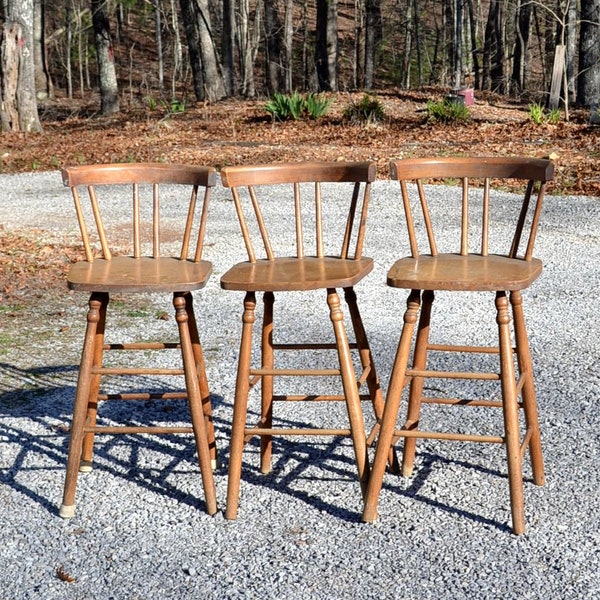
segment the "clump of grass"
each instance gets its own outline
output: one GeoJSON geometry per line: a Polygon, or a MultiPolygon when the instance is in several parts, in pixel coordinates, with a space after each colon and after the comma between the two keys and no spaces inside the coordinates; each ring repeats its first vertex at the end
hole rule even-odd
{"type": "Polygon", "coordinates": [[[529,117],[532,122],[537,125],[543,124],[545,120],[545,112],[544,108],[541,104],[536,102],[529,105],[528,109],[529,111],[529,117]]]}
{"type": "Polygon", "coordinates": [[[533,103],[528,106],[529,114],[529,118],[535,125],[542,125],[545,123],[555,125],[559,123],[561,119],[561,111],[557,108],[553,108],[546,112],[544,106],[539,103],[533,103]]]}
{"type": "Polygon", "coordinates": [[[326,114],[331,104],[332,100],[327,98],[324,94],[310,93],[304,97],[296,91],[291,94],[287,94],[275,93],[271,99],[265,105],[265,110],[271,115],[274,120],[282,121],[289,120],[297,120],[304,118],[317,119],[326,114]]]}
{"type": "Polygon", "coordinates": [[[471,117],[467,106],[463,103],[445,99],[440,101],[428,101],[426,107],[428,117],[431,121],[445,123],[449,124],[466,121],[471,117]]]}
{"type": "Polygon", "coordinates": [[[344,110],[343,115],[344,119],[352,123],[367,124],[373,124],[381,122],[385,119],[385,111],[381,102],[374,96],[365,93],[359,101],[353,102],[344,110]]]}

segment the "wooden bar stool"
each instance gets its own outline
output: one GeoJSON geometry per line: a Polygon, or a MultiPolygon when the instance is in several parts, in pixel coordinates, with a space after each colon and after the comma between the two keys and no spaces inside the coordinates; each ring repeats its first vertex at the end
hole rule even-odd
{"type": "MultiPolygon", "coordinates": [[[[434,158],[392,161],[391,166],[392,179],[399,180],[412,256],[397,261],[387,273],[388,286],[410,290],[399,344],[392,372],[363,515],[363,521],[373,521],[377,515],[377,506],[389,449],[401,437],[405,438],[401,472],[406,476],[412,474],[417,438],[504,443],[507,456],[513,531],[519,535],[525,529],[522,473],[522,458],[527,449],[530,453],[534,484],[544,485],[544,471],[531,359],[523,312],[521,292],[532,284],[542,272],[542,262],[532,256],[546,184],[553,176],[553,166],[548,160],[519,158],[434,158]],[[465,344],[430,344],[431,317],[434,295],[438,292],[495,292],[494,317],[497,323],[498,345],[492,348],[465,344]],[[421,423],[422,404],[495,407],[502,408],[504,424],[502,435],[495,436],[423,430],[421,423]],[[431,394],[442,385],[439,380],[498,381],[502,400],[436,397],[431,394]],[[433,353],[455,352],[467,359],[479,353],[498,355],[497,370],[488,371],[428,369],[428,361],[433,353]],[[519,203],[515,197],[514,224],[502,229],[500,219],[494,220],[496,206],[492,197],[492,183],[504,184],[521,181],[526,190],[519,203]],[[459,181],[462,185],[456,204],[451,204],[452,190],[437,188],[437,208],[444,212],[434,212],[431,188],[423,184],[430,179],[459,181]],[[457,217],[455,246],[438,248],[442,230],[450,237],[453,209],[457,217]],[[404,386],[409,386],[407,416],[402,428],[395,427],[404,386]],[[417,331],[411,369],[408,364],[415,327],[417,331]],[[521,439],[519,408],[524,410],[525,432],[521,439]],[[428,389],[424,381],[435,377],[438,383],[428,389]],[[480,223],[479,234],[473,231],[471,220],[480,223]],[[419,249],[424,243],[429,247],[425,254],[419,249]],[[413,190],[419,201],[411,202],[413,190]],[[423,227],[419,229],[415,223],[418,218],[423,227]],[[409,181],[417,184],[409,189],[409,181]]],[[[459,314],[465,300],[465,294],[455,306],[459,314]]],[[[509,212],[504,206],[501,219],[506,219],[509,212]]]]}
{"type": "MultiPolygon", "coordinates": [[[[94,434],[175,433],[194,433],[202,477],[207,513],[214,514],[217,510],[215,488],[212,469],[216,464],[216,449],[208,385],[191,292],[204,287],[212,271],[211,263],[201,259],[210,191],[217,181],[214,168],[159,164],[117,164],[69,167],[63,170],[63,183],[71,188],[85,252],[85,260],[74,264],[68,273],[67,281],[69,289],[91,293],[73,413],[63,499],[59,514],[66,519],[74,516],[78,472],[91,471],[94,434]],[[179,342],[105,343],[106,317],[110,293],[117,293],[127,298],[133,294],[152,293],[171,293],[179,335],[179,342]],[[187,398],[193,427],[154,426],[97,425],[98,403],[111,400],[145,401],[187,398]],[[184,376],[185,390],[109,393],[101,393],[101,379],[106,376],[184,376]],[[178,368],[104,366],[106,352],[165,350],[177,350],[183,363],[178,368]],[[112,207],[111,221],[115,222],[110,235],[103,219],[103,201],[115,195],[116,185],[129,191],[133,199],[112,207]],[[167,251],[166,245],[175,236],[178,252],[167,251]],[[161,223],[169,214],[169,226],[163,225],[166,235],[161,235],[161,223]],[[87,189],[89,207],[82,201],[87,189]],[[177,224],[173,223],[173,215],[180,215],[177,224]],[[128,241],[124,241],[122,232],[127,232],[128,241]]],[[[140,338],[148,334],[140,330],[140,338]]]]}
{"type": "MultiPolygon", "coordinates": [[[[254,436],[261,436],[261,471],[266,474],[270,469],[273,436],[314,435],[348,436],[352,438],[361,489],[365,492],[369,474],[367,447],[376,435],[374,430],[367,440],[360,400],[371,400],[377,418],[383,414],[383,399],[353,287],[373,269],[373,260],[362,255],[371,183],[375,177],[375,165],[367,163],[307,163],[227,167],[221,171],[223,185],[231,188],[249,260],[237,264],[221,277],[222,289],[245,291],[242,332],[234,404],[226,515],[226,519],[235,519],[237,515],[244,445],[254,436]],[[324,289],[336,343],[322,341],[293,343],[282,335],[275,341],[274,296],[282,292],[305,292],[324,289]],[[348,421],[343,428],[307,428],[275,427],[273,423],[274,402],[326,402],[338,400],[346,402],[348,421]],[[332,376],[341,378],[343,394],[318,394],[313,385],[302,394],[274,394],[274,379],[302,377],[314,378],[332,376]],[[338,355],[334,367],[329,369],[276,367],[275,354],[279,357],[286,351],[308,351],[309,357],[319,350],[334,350],[338,355]],[[264,311],[262,317],[261,362],[259,367],[252,367],[252,339],[256,308],[256,292],[263,292],[264,311]],[[261,381],[261,416],[258,425],[247,426],[248,399],[250,388],[261,381]],[[338,289],[343,289],[355,337],[354,343],[348,341],[338,289]],[[338,213],[328,221],[325,215],[332,203],[345,206],[343,218],[338,213]],[[361,369],[357,378],[351,353],[357,351],[361,369]],[[254,244],[262,244],[260,258],[254,244]],[[309,254],[306,249],[309,245],[315,249],[309,254]],[[273,223],[278,224],[275,232],[270,228],[273,223]],[[366,387],[366,393],[361,394],[359,387],[366,387]],[[311,201],[302,203],[307,195],[311,201]]],[[[306,314],[293,316],[284,312],[282,325],[294,318],[294,328],[299,334],[307,330],[308,318],[306,314]]]]}

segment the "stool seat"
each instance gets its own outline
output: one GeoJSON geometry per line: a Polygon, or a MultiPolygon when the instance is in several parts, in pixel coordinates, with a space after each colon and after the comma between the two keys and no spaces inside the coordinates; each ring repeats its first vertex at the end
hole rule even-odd
{"type": "Polygon", "coordinates": [[[387,276],[387,286],[408,289],[424,289],[466,291],[522,290],[528,287],[538,278],[542,271],[542,262],[534,258],[528,261],[497,255],[482,256],[477,254],[462,255],[450,253],[435,256],[421,255],[417,258],[408,257],[398,260],[389,270],[387,276]]]}
{"type": "Polygon", "coordinates": [[[78,291],[135,292],[169,292],[175,290],[183,292],[200,289],[204,287],[212,271],[212,264],[207,261],[182,260],[176,257],[162,257],[157,259],[150,257],[115,256],[110,260],[99,258],[92,262],[82,261],[73,265],[67,276],[67,284],[70,289],[78,291]]]}
{"type": "Polygon", "coordinates": [[[312,257],[297,258],[293,257],[283,257],[270,260],[258,260],[254,263],[250,262],[238,263],[226,272],[221,279],[221,285],[223,289],[232,290],[255,291],[297,291],[321,289],[325,286],[335,288],[345,288],[353,286],[373,270],[373,262],[371,258],[364,257],[358,260],[348,260],[335,257],[326,257],[322,258],[312,257]]]}

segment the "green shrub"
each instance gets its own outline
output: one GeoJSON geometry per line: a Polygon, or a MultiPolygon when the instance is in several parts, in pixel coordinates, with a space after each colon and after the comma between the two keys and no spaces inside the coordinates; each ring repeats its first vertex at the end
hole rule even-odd
{"type": "Polygon", "coordinates": [[[287,100],[289,116],[292,120],[298,120],[302,116],[304,109],[305,104],[304,99],[296,90],[291,95],[287,96],[287,100]]]}
{"type": "Polygon", "coordinates": [[[274,120],[286,120],[289,116],[289,107],[287,97],[284,95],[279,93],[275,93],[272,98],[265,105],[265,110],[272,116],[274,120]]]}
{"type": "Polygon", "coordinates": [[[440,101],[428,101],[426,107],[427,114],[430,119],[437,122],[448,123],[454,123],[468,120],[470,116],[467,106],[462,102],[456,102],[445,99],[440,101]]]}
{"type": "Polygon", "coordinates": [[[373,124],[383,121],[385,117],[384,107],[377,98],[365,93],[359,101],[351,103],[344,111],[343,118],[353,123],[373,124]]]}
{"type": "Polygon", "coordinates": [[[554,108],[549,110],[548,117],[548,122],[553,125],[555,125],[559,123],[561,119],[561,114],[560,109],[556,108],[554,108]]]}
{"type": "Polygon", "coordinates": [[[532,122],[537,125],[543,124],[545,120],[545,112],[544,108],[541,104],[537,103],[533,103],[529,105],[529,117],[532,122]]]}
{"type": "Polygon", "coordinates": [[[329,109],[333,99],[329,99],[323,94],[309,93],[305,99],[305,111],[311,119],[317,119],[326,114],[329,109]]]}
{"type": "Polygon", "coordinates": [[[265,110],[276,120],[282,121],[291,119],[296,120],[306,117],[316,119],[324,115],[330,107],[331,100],[327,99],[324,94],[317,94],[311,93],[304,97],[295,90],[291,95],[287,95],[279,93],[274,93],[272,99],[265,104],[265,110]]]}

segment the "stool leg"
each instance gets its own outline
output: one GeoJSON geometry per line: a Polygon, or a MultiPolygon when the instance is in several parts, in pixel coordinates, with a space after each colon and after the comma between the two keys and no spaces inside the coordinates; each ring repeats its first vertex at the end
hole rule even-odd
{"type": "Polygon", "coordinates": [[[82,453],[83,439],[91,387],[92,371],[96,350],[95,346],[97,326],[101,316],[102,305],[106,302],[105,294],[93,293],[90,298],[87,319],[87,324],[79,372],[73,412],[62,504],[59,513],[62,518],[70,518],[74,516],[75,506],[75,496],[78,474],[82,453]]]}
{"type": "MultiPolygon", "coordinates": [[[[104,343],[104,339],[107,309],[109,301],[109,294],[102,294],[102,302],[99,313],[99,319],[96,328],[94,347],[93,368],[101,368],[103,363],[104,343]]],[[[86,423],[88,427],[95,427],[97,418],[98,406],[98,396],[101,378],[100,374],[92,374],[88,399],[86,423]]],[[[84,435],[82,449],[82,454],[79,469],[80,472],[89,472],[92,470],[93,448],[95,435],[92,430],[84,435]]]]}
{"type": "MultiPolygon", "coordinates": [[[[357,302],[357,297],[353,288],[344,288],[345,298],[350,314],[359,356],[362,368],[367,374],[366,381],[374,412],[377,422],[367,439],[367,446],[371,446],[380,428],[384,407],[384,402],[381,388],[364,326],[357,302]]],[[[393,472],[399,472],[399,467],[395,447],[391,447],[388,459],[389,468],[393,472]]]]}
{"type": "Polygon", "coordinates": [[[500,365],[502,396],[505,436],[512,517],[513,531],[516,535],[524,533],[525,528],[522,471],[522,462],[520,448],[520,434],[517,397],[513,351],[510,332],[510,315],[508,307],[509,303],[505,292],[497,292],[496,297],[497,321],[499,333],[500,365]]]}
{"type": "Polygon", "coordinates": [[[395,428],[403,390],[406,382],[406,369],[413,335],[418,317],[421,304],[421,290],[412,290],[408,298],[402,329],[399,340],[385,403],[381,425],[371,472],[362,520],[369,523],[377,519],[377,506],[385,472],[385,467],[395,428]]]}
{"type": "Polygon", "coordinates": [[[186,305],[186,309],[188,317],[188,328],[191,340],[202,402],[206,430],[211,460],[211,465],[214,471],[217,467],[218,458],[212,410],[210,399],[210,391],[206,374],[204,358],[199,336],[193,305],[193,297],[192,293],[185,293],[186,305]]]}
{"type": "MultiPolygon", "coordinates": [[[[413,369],[422,370],[426,368],[432,306],[434,299],[434,291],[425,291],[422,296],[423,302],[417,332],[413,360],[413,369]]],[[[417,430],[419,426],[422,393],[424,381],[423,377],[412,377],[410,384],[407,415],[404,430],[417,430]]],[[[406,437],[404,441],[402,464],[402,474],[409,477],[413,471],[416,449],[417,437],[406,437]]]]}
{"type": "Polygon", "coordinates": [[[365,497],[369,478],[369,467],[364,422],[357,385],[355,373],[344,323],[344,317],[341,310],[340,299],[335,289],[327,289],[327,300],[330,310],[330,318],[332,322],[336,343],[343,387],[347,409],[362,495],[365,497]]]}
{"type": "Polygon", "coordinates": [[[190,334],[185,295],[181,293],[175,293],[173,299],[179,331],[183,364],[184,368],[186,389],[200,467],[204,490],[206,507],[208,513],[212,515],[217,512],[216,493],[212,470],[210,452],[208,445],[207,433],[205,423],[205,416],[203,408],[196,363],[190,334]]]}
{"type": "Polygon", "coordinates": [[[369,523],[376,519],[378,499],[382,486],[390,446],[391,446],[399,410],[402,393],[405,383],[405,377],[415,325],[417,321],[420,304],[420,291],[413,289],[407,301],[407,309],[404,315],[404,322],[391,375],[382,421],[366,497],[362,520],[369,523]]]}
{"type": "MultiPolygon", "coordinates": [[[[262,333],[261,347],[262,363],[262,368],[267,369],[272,369],[274,365],[273,338],[273,317],[274,295],[272,292],[265,292],[263,296],[264,309],[262,333]]],[[[261,427],[266,428],[272,428],[273,406],[273,376],[266,375],[261,378],[261,427]]],[[[271,469],[272,443],[272,435],[260,435],[261,455],[261,464],[260,469],[262,473],[269,473],[271,469]]]]}
{"type": "Polygon", "coordinates": [[[256,298],[254,292],[249,292],[245,295],[241,342],[238,363],[231,435],[228,481],[227,502],[225,517],[230,520],[236,520],[238,510],[243,448],[244,448],[248,398],[250,382],[250,372],[253,326],[255,319],[256,298]]]}
{"type": "Polygon", "coordinates": [[[540,433],[538,413],[533,376],[533,369],[522,305],[523,300],[521,292],[515,291],[510,294],[510,299],[513,310],[517,357],[520,376],[524,378],[522,397],[527,429],[530,434],[529,449],[532,467],[533,480],[536,485],[544,485],[545,481],[544,467],[540,433]]]}

